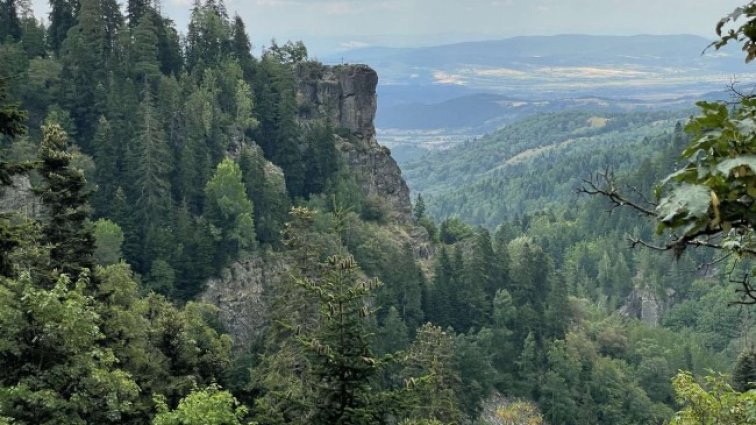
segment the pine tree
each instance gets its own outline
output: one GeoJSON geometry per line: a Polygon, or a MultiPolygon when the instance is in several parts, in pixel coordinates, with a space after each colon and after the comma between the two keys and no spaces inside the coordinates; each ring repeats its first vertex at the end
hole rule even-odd
{"type": "Polygon", "coordinates": [[[43,23],[37,20],[35,16],[31,15],[32,16],[23,16],[21,19],[22,35],[21,42],[26,53],[30,59],[46,57],[47,53],[45,39],[45,33],[46,31],[43,23]]]}
{"type": "Polygon", "coordinates": [[[39,168],[44,184],[38,191],[48,216],[43,228],[44,241],[51,246],[50,253],[51,268],[70,277],[78,277],[84,269],[93,269],[94,237],[86,221],[90,215],[87,203],[87,195],[84,191],[85,180],[82,172],[71,167],[71,154],[66,152],[67,135],[59,124],[51,123],[43,127],[43,140],[40,147],[39,158],[41,164],[39,168]]]}
{"type": "Polygon", "coordinates": [[[116,53],[119,31],[123,27],[124,19],[120,7],[117,0],[100,0],[104,27],[104,54],[106,61],[106,69],[112,71],[115,65],[112,58],[116,53]]]}
{"type": "Polygon", "coordinates": [[[305,173],[304,196],[308,197],[312,194],[317,194],[323,192],[327,184],[333,177],[338,170],[338,153],[335,146],[334,131],[330,124],[317,125],[310,129],[306,136],[308,143],[305,155],[307,162],[305,173]]]}
{"type": "Polygon", "coordinates": [[[280,240],[280,235],[288,216],[290,205],[283,172],[277,167],[266,161],[260,148],[255,145],[244,145],[241,151],[239,162],[248,196],[255,206],[255,229],[258,240],[262,243],[275,243],[280,240]]]}
{"type": "Polygon", "coordinates": [[[433,323],[443,326],[450,326],[453,314],[452,307],[452,297],[454,296],[453,277],[453,271],[450,259],[446,247],[442,245],[436,266],[431,294],[430,310],[426,312],[426,316],[433,323]]]}
{"type": "Polygon", "coordinates": [[[418,328],[415,338],[401,363],[404,367],[401,374],[408,384],[409,390],[402,400],[407,410],[403,416],[409,419],[436,419],[444,423],[461,423],[462,413],[459,408],[456,391],[459,387],[460,378],[453,366],[454,360],[454,335],[446,332],[439,327],[429,323],[418,328]]]}

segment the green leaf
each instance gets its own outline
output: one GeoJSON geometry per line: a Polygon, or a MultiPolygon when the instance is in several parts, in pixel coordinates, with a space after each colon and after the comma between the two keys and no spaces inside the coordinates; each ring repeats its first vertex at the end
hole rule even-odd
{"type": "Polygon", "coordinates": [[[737,168],[741,166],[746,166],[750,168],[753,173],[756,173],[756,155],[742,155],[734,158],[728,159],[721,162],[717,165],[717,170],[723,174],[729,176],[733,169],[737,168]]]}
{"type": "Polygon", "coordinates": [[[710,190],[707,186],[700,185],[682,184],[673,190],[670,195],[662,199],[656,210],[660,220],[665,223],[670,223],[681,218],[685,220],[707,216],[710,204],[710,190]]]}

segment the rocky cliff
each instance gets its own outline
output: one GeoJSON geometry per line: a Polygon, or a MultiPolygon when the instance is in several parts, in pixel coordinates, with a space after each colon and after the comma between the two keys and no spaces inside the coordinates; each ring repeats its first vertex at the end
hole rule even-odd
{"type": "Polygon", "coordinates": [[[337,133],[337,144],[352,172],[359,176],[364,192],[369,196],[380,198],[386,203],[391,218],[400,223],[409,223],[411,219],[411,205],[409,191],[398,166],[390,154],[390,150],[378,144],[374,123],[377,106],[377,98],[376,89],[379,75],[367,65],[350,65],[328,66],[310,62],[299,65],[294,71],[298,87],[297,99],[300,122],[305,126],[317,121],[328,121],[337,133]]]}
{"type": "MultiPolygon", "coordinates": [[[[376,88],[378,77],[375,71],[364,65],[325,66],[315,63],[305,63],[294,69],[298,88],[297,99],[300,124],[304,126],[327,121],[336,133],[337,148],[342,154],[352,173],[359,177],[365,195],[382,199],[385,203],[390,221],[385,229],[398,241],[395,246],[400,247],[406,242],[414,246],[418,258],[429,257],[427,232],[423,228],[412,226],[411,205],[409,191],[398,166],[387,148],[378,145],[374,124],[377,102],[376,88]]],[[[294,261],[288,252],[268,252],[255,254],[226,268],[219,277],[210,279],[202,298],[219,307],[221,319],[235,340],[238,349],[242,349],[260,337],[266,326],[271,295],[282,280],[290,277],[289,264],[294,261]]]]}

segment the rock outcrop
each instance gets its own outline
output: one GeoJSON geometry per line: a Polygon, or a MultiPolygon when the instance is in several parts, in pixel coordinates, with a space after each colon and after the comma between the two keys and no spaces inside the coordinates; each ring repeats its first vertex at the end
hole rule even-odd
{"type": "Polygon", "coordinates": [[[628,296],[622,306],[620,307],[619,312],[622,316],[641,320],[645,324],[652,327],[660,326],[663,313],[669,309],[670,301],[675,295],[672,289],[667,289],[665,296],[661,296],[655,291],[647,286],[634,289],[628,296]]]}
{"type": "Polygon", "coordinates": [[[265,296],[280,280],[288,268],[284,259],[274,255],[257,255],[246,260],[235,262],[224,270],[219,277],[210,279],[207,284],[207,288],[202,296],[203,301],[210,303],[218,307],[220,311],[219,317],[236,343],[237,348],[243,349],[246,345],[258,339],[264,330],[268,315],[268,303],[265,296]]]}
{"type": "MultiPolygon", "coordinates": [[[[409,190],[396,163],[390,154],[390,150],[378,144],[374,124],[377,102],[376,88],[378,77],[375,71],[364,65],[325,66],[317,63],[303,63],[294,70],[298,88],[297,98],[299,121],[304,127],[327,121],[336,133],[337,149],[341,152],[352,173],[357,177],[366,196],[383,200],[389,221],[387,229],[396,239],[414,245],[417,258],[429,258],[431,254],[426,229],[413,226],[409,190]]],[[[210,279],[201,299],[220,308],[220,318],[234,339],[236,347],[242,350],[261,336],[267,326],[271,296],[283,279],[288,277],[289,265],[296,261],[286,252],[260,252],[245,260],[233,263],[222,272],[220,277],[210,279]]]]}
{"type": "Polygon", "coordinates": [[[41,202],[34,192],[28,175],[17,175],[12,177],[12,182],[10,186],[0,188],[0,213],[8,213],[12,212],[27,217],[34,217],[40,214],[42,210],[41,202]]]}
{"type": "Polygon", "coordinates": [[[297,99],[300,122],[304,125],[315,122],[328,121],[337,133],[337,147],[342,153],[352,172],[360,178],[362,188],[366,195],[382,199],[388,208],[390,218],[399,223],[409,223],[411,219],[411,206],[409,190],[398,166],[390,154],[390,150],[378,144],[374,123],[377,106],[377,98],[376,89],[379,75],[367,65],[349,65],[327,66],[317,63],[308,62],[298,66],[295,71],[295,75],[298,87],[297,99]]]}

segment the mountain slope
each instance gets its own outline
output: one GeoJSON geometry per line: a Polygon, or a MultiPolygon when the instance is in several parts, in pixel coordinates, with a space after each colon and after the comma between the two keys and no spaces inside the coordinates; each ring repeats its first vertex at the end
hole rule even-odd
{"type": "Polygon", "coordinates": [[[541,210],[557,203],[572,202],[575,198],[574,190],[583,178],[598,170],[610,167],[620,172],[637,168],[655,151],[667,148],[676,123],[686,115],[682,112],[602,113],[579,111],[564,112],[538,115],[521,121],[473,142],[442,151],[435,151],[418,160],[403,164],[407,181],[414,193],[422,193],[428,203],[430,212],[438,218],[457,216],[476,224],[495,226],[504,219],[519,214],[541,210]]]}

